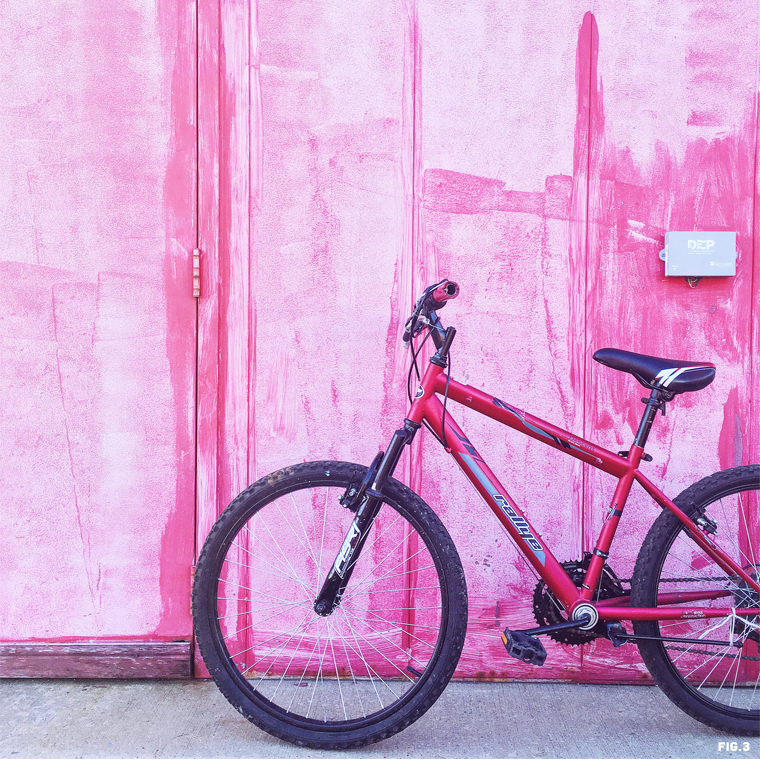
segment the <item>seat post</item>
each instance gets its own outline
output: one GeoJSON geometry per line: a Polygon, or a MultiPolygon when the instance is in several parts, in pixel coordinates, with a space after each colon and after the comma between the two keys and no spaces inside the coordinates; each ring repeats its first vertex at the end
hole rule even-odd
{"type": "Polygon", "coordinates": [[[652,388],[649,398],[642,398],[641,401],[647,406],[642,416],[636,436],[633,445],[644,449],[657,411],[661,409],[664,415],[666,401],[672,400],[674,394],[661,390],[652,388]]]}

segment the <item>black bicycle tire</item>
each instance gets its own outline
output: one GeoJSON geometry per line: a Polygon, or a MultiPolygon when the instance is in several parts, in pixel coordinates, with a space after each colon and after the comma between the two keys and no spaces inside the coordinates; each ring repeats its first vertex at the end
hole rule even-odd
{"type": "Polygon", "coordinates": [[[366,719],[361,726],[348,729],[329,723],[319,728],[297,716],[285,717],[281,708],[266,705],[263,697],[252,694],[235,674],[236,668],[224,646],[216,614],[217,577],[227,549],[249,518],[282,494],[328,482],[341,488],[364,477],[367,467],[343,462],[310,462],[282,469],[256,482],[234,499],[212,528],[197,563],[193,594],[193,611],[197,644],[210,674],[228,701],[245,717],[260,728],[279,738],[300,746],[331,750],[356,748],[385,739],[416,721],[435,703],[453,674],[463,646],[467,622],[467,594],[464,574],[457,551],[446,529],[430,507],[410,489],[395,479],[388,479],[383,489],[384,499],[416,528],[434,559],[442,588],[447,597],[447,611],[444,634],[439,637],[440,647],[434,655],[435,661],[424,673],[424,678],[401,699],[379,714],[375,720],[366,719]]]}
{"type": "MultiPolygon", "coordinates": [[[[708,726],[737,735],[760,736],[760,710],[743,710],[720,704],[690,686],[668,655],[663,642],[639,641],[638,646],[643,660],[652,677],[669,699],[687,714],[708,726]]],[[[639,552],[631,584],[631,606],[654,607],[661,572],[669,551],[683,529],[683,524],[668,510],[664,510],[653,523],[639,552]]],[[[750,490],[760,490],[760,465],[747,465],[722,471],[706,477],[684,490],[674,501],[691,519],[695,519],[720,498],[750,490]]],[[[634,633],[638,635],[659,636],[659,626],[656,621],[634,621],[634,633]]]]}

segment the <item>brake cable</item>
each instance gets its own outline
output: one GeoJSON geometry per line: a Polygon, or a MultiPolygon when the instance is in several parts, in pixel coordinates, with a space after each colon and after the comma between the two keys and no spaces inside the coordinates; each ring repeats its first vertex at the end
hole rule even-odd
{"type": "Polygon", "coordinates": [[[410,366],[407,381],[407,392],[410,405],[413,401],[411,391],[412,370],[415,371],[418,380],[421,380],[421,376],[419,368],[417,364],[417,357],[420,353],[424,345],[427,341],[431,334],[432,330],[428,329],[426,336],[415,351],[413,341],[414,336],[410,336],[410,344],[412,356],[412,363],[410,366]]]}
{"type": "MultiPolygon", "coordinates": [[[[421,381],[421,375],[419,367],[417,363],[417,358],[421,352],[424,345],[430,337],[433,331],[436,327],[431,324],[427,324],[427,334],[415,351],[413,340],[414,336],[410,334],[410,344],[412,355],[412,362],[410,366],[407,378],[407,393],[410,404],[413,402],[411,391],[412,370],[416,373],[417,379],[421,381]]],[[[445,425],[445,421],[451,371],[451,355],[449,352],[447,366],[447,376],[444,394],[443,405],[441,434],[440,435],[423,419],[423,424],[443,446],[447,451],[449,448],[446,440],[445,425]]],[[[416,319],[413,326],[416,326],[416,319]]]]}
{"type": "Polygon", "coordinates": [[[443,403],[442,422],[442,426],[441,430],[442,434],[442,442],[444,449],[448,450],[449,448],[446,441],[445,424],[446,408],[448,396],[450,376],[451,376],[451,356],[449,352],[447,359],[447,376],[443,403]]]}

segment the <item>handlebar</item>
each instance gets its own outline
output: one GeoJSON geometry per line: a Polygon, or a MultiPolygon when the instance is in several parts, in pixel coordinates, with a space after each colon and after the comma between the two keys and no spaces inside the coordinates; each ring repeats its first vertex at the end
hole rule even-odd
{"type": "MultiPolygon", "coordinates": [[[[457,283],[445,279],[440,282],[427,288],[417,301],[413,312],[406,323],[403,341],[408,344],[412,337],[418,334],[425,324],[438,328],[442,335],[443,329],[435,312],[444,307],[447,301],[457,297],[459,293],[459,287],[457,283]],[[421,324],[419,321],[421,316],[423,320],[421,324]]],[[[438,345],[440,336],[434,334],[434,342],[438,345]]]]}
{"type": "Polygon", "coordinates": [[[435,309],[441,308],[445,305],[446,301],[456,298],[459,293],[459,287],[457,283],[445,280],[436,286],[429,294],[429,299],[431,306],[435,309]]]}

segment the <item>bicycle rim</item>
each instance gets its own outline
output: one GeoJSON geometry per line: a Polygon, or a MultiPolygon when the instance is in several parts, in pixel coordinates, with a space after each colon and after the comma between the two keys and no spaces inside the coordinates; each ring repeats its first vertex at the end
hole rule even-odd
{"type": "MultiPolygon", "coordinates": [[[[660,621],[654,624],[653,634],[691,640],[687,642],[659,642],[669,670],[706,709],[730,717],[760,719],[760,657],[757,640],[760,636],[760,616],[742,615],[741,608],[760,607],[760,595],[737,576],[726,573],[693,542],[684,528],[676,526],[656,573],[656,595],[698,591],[716,594],[717,598],[680,603],[684,607],[704,607],[736,610],[732,614],[718,618],[660,621]]],[[[710,539],[754,578],[758,579],[760,568],[757,487],[736,489],[728,487],[704,505],[704,517],[710,520],[710,539]]]]}

